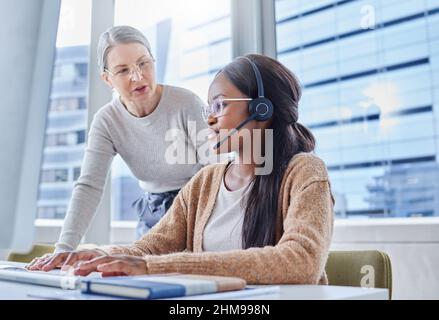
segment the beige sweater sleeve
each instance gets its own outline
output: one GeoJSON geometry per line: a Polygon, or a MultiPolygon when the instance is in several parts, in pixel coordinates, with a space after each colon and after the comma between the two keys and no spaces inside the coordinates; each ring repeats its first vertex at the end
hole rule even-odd
{"type": "Polygon", "coordinates": [[[187,210],[183,195],[184,189],[182,189],[175,199],[172,205],[168,211],[160,221],[146,234],[140,239],[136,241],[131,245],[119,246],[114,245],[108,246],[101,246],[100,249],[111,255],[118,254],[125,254],[137,256],[150,255],[158,255],[184,251],[187,245],[187,238],[186,240],[187,231],[186,214],[187,210]]]}
{"type": "Polygon", "coordinates": [[[244,279],[250,284],[317,284],[321,276],[325,266],[332,234],[333,204],[329,183],[325,178],[308,182],[299,192],[290,193],[290,205],[284,218],[284,233],[277,245],[251,249],[222,252],[182,253],[177,253],[160,256],[144,256],[149,274],[159,273],[174,272],[213,275],[236,276],[244,279]]]}

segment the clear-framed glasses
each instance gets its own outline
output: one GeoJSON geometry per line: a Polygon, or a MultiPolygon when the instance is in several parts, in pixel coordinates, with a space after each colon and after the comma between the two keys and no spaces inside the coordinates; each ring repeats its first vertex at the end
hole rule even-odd
{"type": "Polygon", "coordinates": [[[137,63],[132,65],[133,66],[125,66],[113,71],[111,71],[104,67],[104,71],[111,75],[113,77],[123,80],[131,79],[136,72],[138,76],[139,75],[143,75],[145,71],[149,70],[154,62],[155,62],[155,59],[151,58],[153,59],[144,59],[137,63]]]}
{"type": "Polygon", "coordinates": [[[218,117],[223,115],[223,110],[233,102],[242,101],[250,101],[254,99],[248,98],[223,98],[219,97],[219,98],[214,99],[211,103],[203,107],[202,112],[204,120],[207,121],[209,117],[209,116],[218,117]]]}

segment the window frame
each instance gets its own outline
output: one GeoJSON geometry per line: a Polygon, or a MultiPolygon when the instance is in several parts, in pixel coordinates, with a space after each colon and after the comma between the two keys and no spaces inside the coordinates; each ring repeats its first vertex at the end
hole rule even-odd
{"type": "MultiPolygon", "coordinates": [[[[112,98],[111,93],[101,81],[97,61],[97,55],[96,50],[100,34],[110,27],[114,25],[114,0],[103,0],[99,1],[92,1],[91,16],[91,30],[89,63],[88,82],[88,99],[87,122],[87,130],[86,137],[88,137],[91,122],[95,113],[106,103],[112,98]]],[[[110,243],[111,223],[111,216],[106,212],[111,212],[111,196],[110,183],[106,183],[101,201],[94,218],[83,239],[83,242],[92,243],[100,245],[110,243]]],[[[36,229],[35,242],[48,243],[54,243],[58,240],[64,220],[58,219],[35,219],[35,225],[36,229]]],[[[108,173],[107,182],[111,176],[111,172],[108,173]]]]}

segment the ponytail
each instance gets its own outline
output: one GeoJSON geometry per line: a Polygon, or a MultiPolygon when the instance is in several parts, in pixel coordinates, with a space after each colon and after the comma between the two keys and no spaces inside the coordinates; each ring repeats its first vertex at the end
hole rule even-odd
{"type": "MultiPolygon", "coordinates": [[[[298,122],[298,106],[301,95],[301,88],[299,82],[293,73],[278,61],[261,55],[247,55],[257,65],[264,80],[265,97],[271,100],[275,108],[271,126],[273,130],[273,162],[271,174],[255,176],[245,200],[244,219],[242,233],[242,249],[275,245],[276,237],[276,219],[278,215],[278,205],[280,189],[284,173],[293,157],[297,154],[303,152],[312,152],[315,147],[315,139],[310,130],[298,122]]],[[[243,59],[236,59],[220,71],[244,94],[250,97],[255,97],[259,94],[252,67],[243,59]]]]}
{"type": "Polygon", "coordinates": [[[310,130],[308,128],[301,124],[297,122],[296,122],[292,124],[296,142],[298,144],[298,148],[297,152],[312,152],[315,148],[316,141],[314,136],[310,130]]]}

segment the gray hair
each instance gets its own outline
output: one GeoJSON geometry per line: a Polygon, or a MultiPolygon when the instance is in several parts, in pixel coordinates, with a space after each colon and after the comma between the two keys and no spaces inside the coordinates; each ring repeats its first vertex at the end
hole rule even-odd
{"type": "Polygon", "coordinates": [[[118,44],[139,43],[145,47],[146,47],[152,57],[151,48],[149,42],[145,36],[138,30],[132,27],[128,26],[116,26],[110,28],[101,34],[98,45],[98,59],[99,71],[104,72],[107,65],[107,58],[108,54],[113,47],[118,44]]]}

